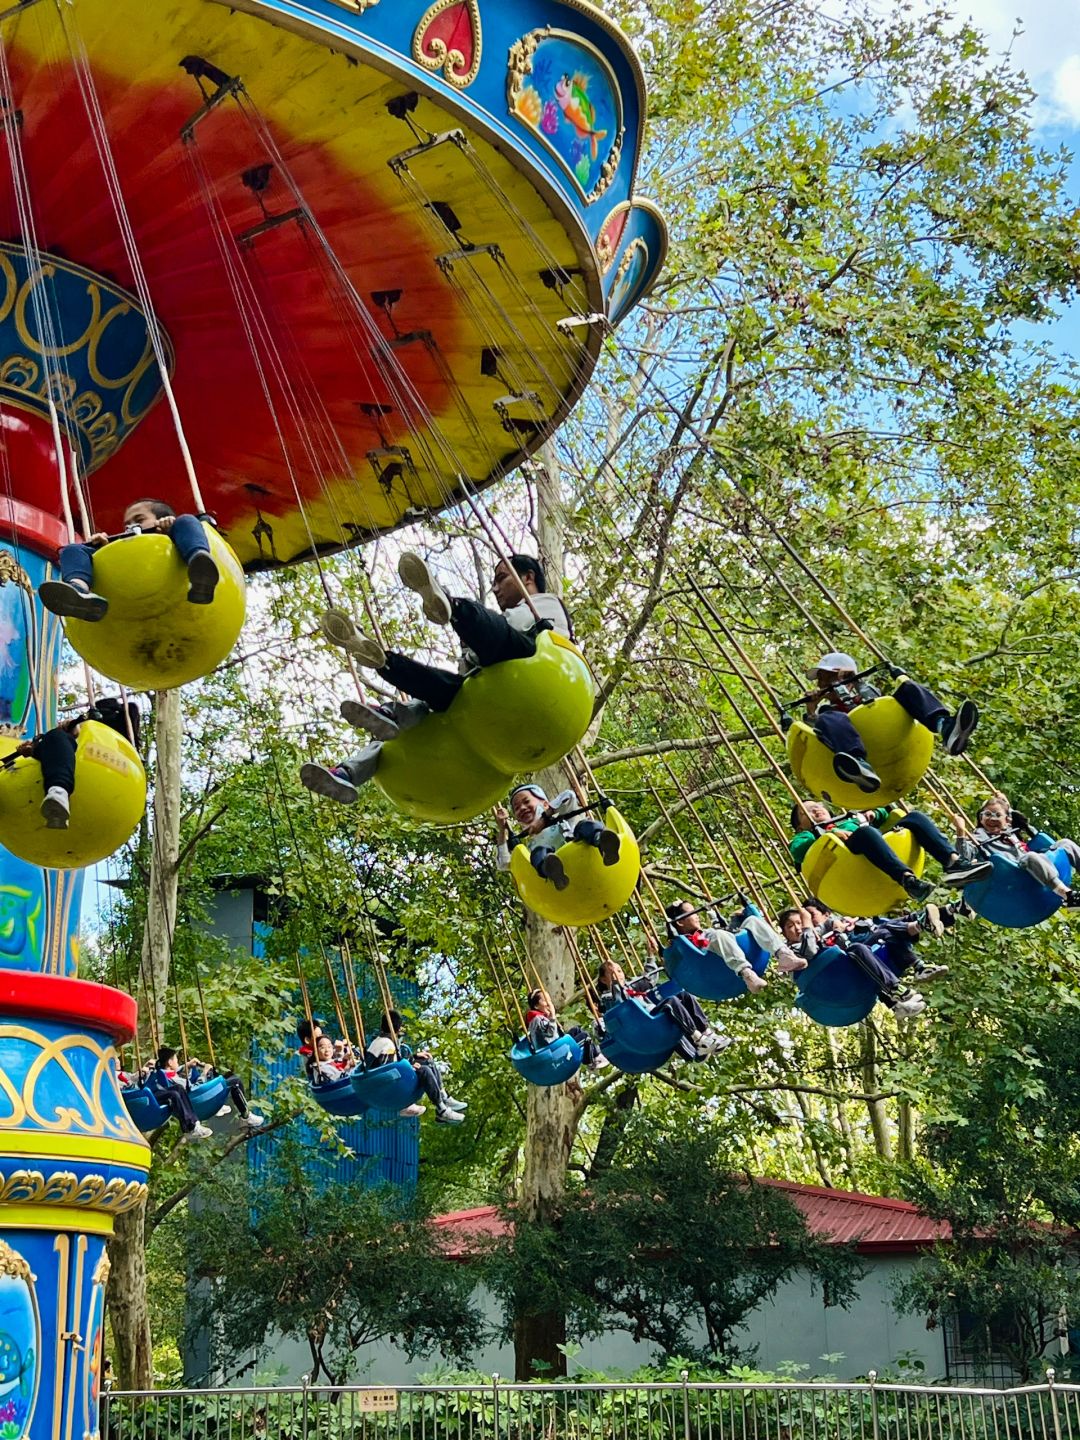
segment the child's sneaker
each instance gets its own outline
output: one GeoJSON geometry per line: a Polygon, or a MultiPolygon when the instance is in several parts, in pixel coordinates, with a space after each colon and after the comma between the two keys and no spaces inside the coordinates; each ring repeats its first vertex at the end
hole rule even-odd
{"type": "Polygon", "coordinates": [[[926,1003],[924,999],[918,992],[909,989],[896,992],[896,994],[883,1000],[897,1020],[913,1018],[921,1014],[926,1008],[926,1003]]]}
{"type": "Polygon", "coordinates": [[[412,1104],[399,1110],[398,1115],[402,1118],[413,1118],[418,1117],[426,1113],[426,1107],[420,1104],[412,1104]]]}
{"type": "Polygon", "coordinates": [[[348,778],[342,767],[328,767],[306,762],[300,769],[300,782],[312,792],[344,804],[352,804],[358,799],[359,791],[348,778]]]}
{"type": "Polygon", "coordinates": [[[557,853],[553,852],[543,860],[541,872],[544,878],[552,883],[556,891],[565,891],[569,884],[569,878],[566,874],[563,864],[557,853]]]}
{"type": "Polygon", "coordinates": [[[352,699],[346,699],[340,703],[340,714],[345,721],[355,728],[364,730],[380,742],[396,739],[400,732],[399,727],[394,720],[387,717],[377,708],[352,699]]]}
{"type": "Polygon", "coordinates": [[[423,558],[416,553],[406,551],[399,557],[398,574],[403,584],[422,598],[425,617],[434,624],[445,625],[451,621],[452,609],[450,599],[435,579],[423,558]]]}
{"type": "Polygon", "coordinates": [[[447,1095],[443,1098],[443,1107],[459,1111],[465,1111],[468,1107],[468,1102],[453,1098],[447,1095]]]}
{"type": "Polygon", "coordinates": [[[611,1062],[601,1053],[597,1053],[596,1057],[590,1062],[589,1068],[595,1072],[610,1068],[611,1062]]]}
{"type": "Polygon", "coordinates": [[[881,781],[866,760],[849,754],[844,751],[833,756],[833,769],[838,778],[847,783],[853,784],[864,793],[871,794],[880,789],[881,781]]]}
{"type": "Polygon", "coordinates": [[[241,1117],[241,1123],[247,1128],[253,1130],[261,1128],[266,1124],[265,1118],[253,1112],[249,1111],[245,1116],[241,1117]]]}
{"type": "Polygon", "coordinates": [[[345,650],[368,668],[381,669],[386,664],[386,652],[379,642],[363,635],[358,631],[352,616],[343,610],[330,608],[320,618],[319,627],[324,637],[334,645],[345,650]]]}
{"type": "Polygon", "coordinates": [[[943,869],[942,883],[952,888],[961,888],[988,878],[992,874],[993,866],[989,860],[967,860],[958,856],[943,869]]]}
{"type": "Polygon", "coordinates": [[[446,1124],[460,1124],[464,1122],[465,1118],[464,1114],[460,1111],[445,1107],[438,1110],[435,1117],[437,1123],[446,1124]]]}
{"type": "Polygon", "coordinates": [[[45,581],[39,586],[38,594],[43,606],[52,613],[62,617],[94,622],[102,619],[108,610],[108,601],[103,597],[89,590],[81,582],[45,581]]]}
{"type": "Polygon", "coordinates": [[[773,957],[774,962],[780,973],[791,974],[804,970],[808,967],[808,961],[794,952],[787,944],[778,947],[773,957]]]}
{"type": "Polygon", "coordinates": [[[47,791],[40,808],[41,815],[45,822],[46,828],[59,830],[68,828],[70,816],[70,797],[64,789],[55,785],[47,791]]]}
{"type": "Polygon", "coordinates": [[[945,749],[950,755],[958,756],[963,753],[978,723],[979,713],[977,706],[971,699],[965,699],[958,708],[955,714],[943,720],[940,732],[945,749]]]}
{"type": "Polygon", "coordinates": [[[192,1130],[183,1133],[181,1137],[181,1143],[210,1139],[213,1135],[213,1131],[208,1127],[198,1122],[192,1130]]]}
{"type": "Polygon", "coordinates": [[[911,871],[906,871],[900,881],[901,887],[908,896],[919,901],[925,901],[933,892],[934,887],[930,882],[920,879],[911,871]]]}
{"type": "Polygon", "coordinates": [[[919,984],[931,983],[948,975],[949,971],[948,965],[928,962],[918,962],[911,971],[911,978],[919,984]]]}
{"type": "Polygon", "coordinates": [[[767,981],[748,966],[739,974],[749,994],[757,994],[767,988],[767,981]]]}
{"type": "Polygon", "coordinates": [[[597,839],[596,846],[600,853],[605,867],[611,867],[618,863],[620,852],[620,836],[614,831],[606,828],[600,832],[597,839]]]}
{"type": "Polygon", "coordinates": [[[941,938],[944,934],[947,923],[943,917],[942,908],[932,904],[927,904],[918,922],[921,930],[925,933],[932,935],[936,938],[941,938]]]}
{"type": "Polygon", "coordinates": [[[197,605],[207,605],[212,603],[217,585],[220,579],[219,568],[209,550],[201,550],[192,555],[187,564],[189,587],[187,598],[189,603],[197,605]]]}
{"type": "Polygon", "coordinates": [[[732,1045],[732,1037],[720,1034],[710,1027],[692,1037],[698,1056],[703,1059],[707,1059],[732,1045]]]}

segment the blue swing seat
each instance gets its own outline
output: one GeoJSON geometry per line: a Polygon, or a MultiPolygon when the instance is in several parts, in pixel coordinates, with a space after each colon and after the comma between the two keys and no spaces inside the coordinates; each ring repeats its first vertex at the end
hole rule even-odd
{"type": "Polygon", "coordinates": [[[227,1079],[222,1076],[216,1076],[211,1079],[191,1087],[189,1091],[189,1097],[200,1123],[218,1114],[223,1107],[229,1103],[229,1089],[227,1079]]]}
{"type": "Polygon", "coordinates": [[[139,1086],[121,1091],[126,1108],[131,1118],[141,1133],[152,1133],[168,1123],[172,1116],[170,1111],[160,1104],[153,1092],[146,1086],[139,1086]]]}
{"type": "Polygon", "coordinates": [[[423,1091],[410,1059],[402,1058],[395,1061],[364,1070],[356,1069],[349,1078],[353,1092],[364,1108],[391,1111],[398,1111],[417,1102],[423,1091]]]}
{"type": "Polygon", "coordinates": [[[548,1087],[564,1083],[577,1073],[583,1063],[583,1054],[581,1044],[572,1035],[564,1034],[559,1036],[549,1044],[533,1050],[525,1038],[518,1040],[511,1049],[510,1057],[513,1067],[528,1083],[543,1087],[548,1087]]]}
{"type": "MultiPolygon", "coordinates": [[[[729,968],[722,957],[709,950],[702,950],[685,935],[677,935],[662,952],[668,976],[688,992],[702,999],[721,1002],[733,1000],[746,993],[746,987],[737,974],[729,968]]],[[[766,971],[770,956],[745,929],[733,935],[754,972],[760,976],[766,971]]]]}
{"type": "MultiPolygon", "coordinates": [[[[601,1041],[602,1050],[607,1059],[619,1069],[627,1073],[640,1074],[654,1071],[671,1059],[679,1045],[681,1032],[673,1019],[664,1012],[652,1011],[639,997],[628,997],[603,1014],[605,1033],[601,1041]]],[[[673,979],[652,990],[650,998],[658,1001],[678,993],[683,987],[673,979]]]]}
{"type": "MultiPolygon", "coordinates": [[[[993,868],[992,874],[984,880],[964,888],[962,894],[972,909],[992,923],[1005,928],[1025,928],[1038,925],[1056,912],[1063,903],[1060,897],[1022,869],[1014,858],[993,850],[989,855],[993,868]]],[[[1048,855],[1062,881],[1068,886],[1072,880],[1072,866],[1063,851],[1051,849],[1055,842],[1044,832],[1038,832],[1029,844],[1029,849],[1048,855]]]]}
{"type": "MultiPolygon", "coordinates": [[[[874,983],[846,952],[837,946],[828,946],[809,962],[807,969],[798,972],[793,976],[799,995],[794,1005],[817,1023],[829,1028],[840,1028],[858,1023],[869,1015],[878,999],[878,991],[874,983]]],[[[884,947],[876,947],[875,954],[885,962],[884,947]]]]}
{"type": "Polygon", "coordinates": [[[339,1080],[310,1086],[312,1097],[321,1108],[335,1118],[355,1118],[365,1113],[368,1107],[353,1089],[352,1076],[344,1076],[339,1080]]]}

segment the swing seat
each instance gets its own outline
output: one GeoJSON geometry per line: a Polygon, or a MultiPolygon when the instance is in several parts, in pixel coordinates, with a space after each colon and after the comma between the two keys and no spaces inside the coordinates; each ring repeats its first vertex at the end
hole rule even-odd
{"type": "Polygon", "coordinates": [[[553,924],[579,927],[598,923],[619,911],[633,895],[640,873],[640,853],[635,836],[624,818],[613,806],[604,814],[604,824],[621,838],[619,858],[614,866],[605,866],[597,848],[579,841],[567,841],[557,851],[569,881],[567,889],[559,891],[533,868],[528,848],[523,844],[517,845],[511,855],[510,874],[519,896],[527,907],[553,924]]]}
{"type": "Polygon", "coordinates": [[[200,1122],[211,1118],[219,1113],[223,1106],[229,1103],[229,1089],[226,1077],[216,1076],[211,1079],[191,1087],[189,1091],[189,1098],[200,1122]]]}
{"type": "Polygon", "coordinates": [[[320,1085],[311,1085],[311,1096],[323,1110],[335,1118],[355,1118],[366,1113],[368,1107],[353,1089],[351,1076],[344,1076],[339,1080],[320,1085]]]}
{"type": "MultiPolygon", "coordinates": [[[[682,988],[699,998],[720,1002],[733,1000],[747,993],[742,979],[729,968],[722,957],[709,950],[702,950],[685,935],[679,935],[672,940],[662,953],[667,973],[682,988]]],[[[741,930],[735,933],[735,941],[757,975],[763,975],[771,958],[746,930],[741,930]]]]}
{"type": "MultiPolygon", "coordinates": [[[[1026,928],[1040,924],[1062,907],[1062,899],[1022,869],[1014,859],[992,850],[989,857],[993,867],[991,875],[984,880],[964,888],[963,897],[975,912],[995,925],[1007,928],[1026,928]]],[[[1064,852],[1040,845],[1040,850],[1052,861],[1061,880],[1068,886],[1072,880],[1072,867],[1064,852]]]]}
{"type": "Polygon", "coordinates": [[[519,1039],[511,1049],[510,1058],[514,1069],[529,1083],[537,1086],[548,1087],[560,1084],[572,1078],[581,1067],[583,1059],[582,1046],[572,1036],[563,1034],[549,1044],[534,1051],[530,1047],[527,1039],[519,1039]]]}
{"type": "Polygon", "coordinates": [[[410,1059],[403,1058],[368,1070],[357,1070],[349,1077],[354,1093],[365,1109],[397,1111],[417,1102],[423,1091],[410,1059]]]}
{"type": "MultiPolygon", "coordinates": [[[[796,972],[793,978],[799,994],[794,1006],[815,1022],[829,1028],[839,1028],[859,1023],[869,1015],[877,1002],[878,992],[873,982],[840,946],[828,946],[815,957],[804,971],[796,972]]],[[[881,957],[881,949],[875,951],[881,957]]]]}
{"type": "MultiPolygon", "coordinates": [[[[41,765],[32,757],[18,757],[11,768],[0,769],[0,843],[20,859],[45,869],[66,870],[85,868],[106,859],[129,839],[145,812],[147,779],[139,756],[128,740],[100,722],[87,721],[79,728],[75,763],[76,785],[70,801],[70,823],[65,830],[48,829],[40,813],[44,792],[41,765]]],[[[19,743],[13,738],[0,738],[0,757],[11,754],[19,743]]]]}
{"type": "MultiPolygon", "coordinates": [[[[628,997],[611,1008],[603,1016],[605,1032],[601,1040],[602,1052],[610,1062],[625,1073],[640,1074],[655,1071],[671,1059],[680,1043],[681,1033],[673,1019],[664,1012],[653,1012],[639,997],[628,997]]],[[[661,987],[655,994],[662,995],[665,987],[661,987]]],[[[679,987],[671,986],[676,993],[679,987]]]]}
{"type": "MultiPolygon", "coordinates": [[[[801,863],[801,873],[811,892],[835,913],[855,915],[883,915],[899,905],[910,905],[910,899],[901,887],[865,858],[851,853],[841,836],[828,831],[815,841],[801,863]]],[[[886,842],[906,867],[921,877],[925,864],[925,854],[908,829],[896,829],[884,835],[886,842]]]]}
{"type": "Polygon", "coordinates": [[[123,1100],[130,1117],[142,1134],[152,1133],[167,1124],[172,1117],[171,1112],[162,1105],[150,1089],[144,1086],[121,1090],[123,1100]]]}
{"type": "Polygon", "coordinates": [[[535,655],[489,666],[468,677],[447,712],[429,715],[382,747],[375,782],[398,809],[415,819],[449,823],[470,819],[498,803],[516,774],[555,764],[582,739],[592,718],[594,690],[591,672],[579,649],[552,630],[539,635],[535,655]]]}
{"type": "Polygon", "coordinates": [[[69,643],[96,671],[134,690],[172,689],[204,676],[229,655],[239,637],[245,617],[246,593],[243,571],[232,550],[211,526],[203,526],[221,577],[210,605],[194,605],[187,602],[188,581],[186,568],[169,536],[156,534],[128,536],[103,546],[94,556],[94,590],[109,601],[108,613],[97,623],[69,618],[63,622],[69,643]]]}
{"type": "Polygon", "coordinates": [[[787,754],[793,773],[806,790],[824,800],[845,808],[856,809],[892,803],[915,788],[929,767],[934,745],[934,736],[927,728],[912,719],[898,702],[890,696],[883,696],[854,708],[848,716],[865,744],[869,762],[881,780],[881,788],[868,795],[856,786],[840,779],[833,769],[834,754],[815,735],[811,724],[798,720],[789,728],[786,739],[787,754]]]}

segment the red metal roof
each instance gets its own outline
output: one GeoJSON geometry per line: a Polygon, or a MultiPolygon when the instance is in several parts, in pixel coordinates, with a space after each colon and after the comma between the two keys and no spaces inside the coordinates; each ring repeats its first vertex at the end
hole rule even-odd
{"type": "MultiPolygon", "coordinates": [[[[928,1248],[937,1240],[950,1238],[950,1226],[923,1216],[912,1204],[901,1200],[765,1178],[755,1182],[785,1191],[803,1214],[812,1232],[836,1244],[855,1243],[859,1254],[908,1253],[928,1248]]],[[[433,1223],[445,1233],[451,1258],[466,1260],[478,1241],[497,1237],[505,1232],[505,1225],[494,1205],[453,1212],[437,1218],[433,1223]]]]}

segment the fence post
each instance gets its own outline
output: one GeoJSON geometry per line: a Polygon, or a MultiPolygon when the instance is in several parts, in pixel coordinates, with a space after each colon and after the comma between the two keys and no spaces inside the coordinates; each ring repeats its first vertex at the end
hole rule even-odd
{"type": "Polygon", "coordinates": [[[498,1372],[494,1372],[492,1376],[493,1404],[493,1423],[494,1427],[493,1432],[494,1440],[498,1440],[500,1424],[500,1413],[499,1378],[498,1372]]]}
{"type": "Polygon", "coordinates": [[[1054,1429],[1054,1440],[1062,1440],[1062,1436],[1058,1406],[1057,1390],[1055,1385],[1056,1373],[1054,1367],[1048,1367],[1046,1374],[1047,1383],[1054,1429]]]}
{"type": "Polygon", "coordinates": [[[685,1368],[680,1374],[683,1390],[683,1398],[684,1440],[690,1440],[690,1428],[689,1405],[688,1389],[689,1373],[685,1368]]]}
{"type": "Polygon", "coordinates": [[[879,1433],[879,1426],[878,1405],[876,1384],[877,1380],[877,1371],[869,1370],[867,1375],[870,1391],[872,1435],[873,1440],[880,1440],[879,1433]]]}
{"type": "Polygon", "coordinates": [[[301,1398],[302,1410],[302,1419],[301,1440],[308,1440],[309,1426],[309,1397],[310,1375],[306,1374],[301,1377],[302,1394],[301,1398]]]}

